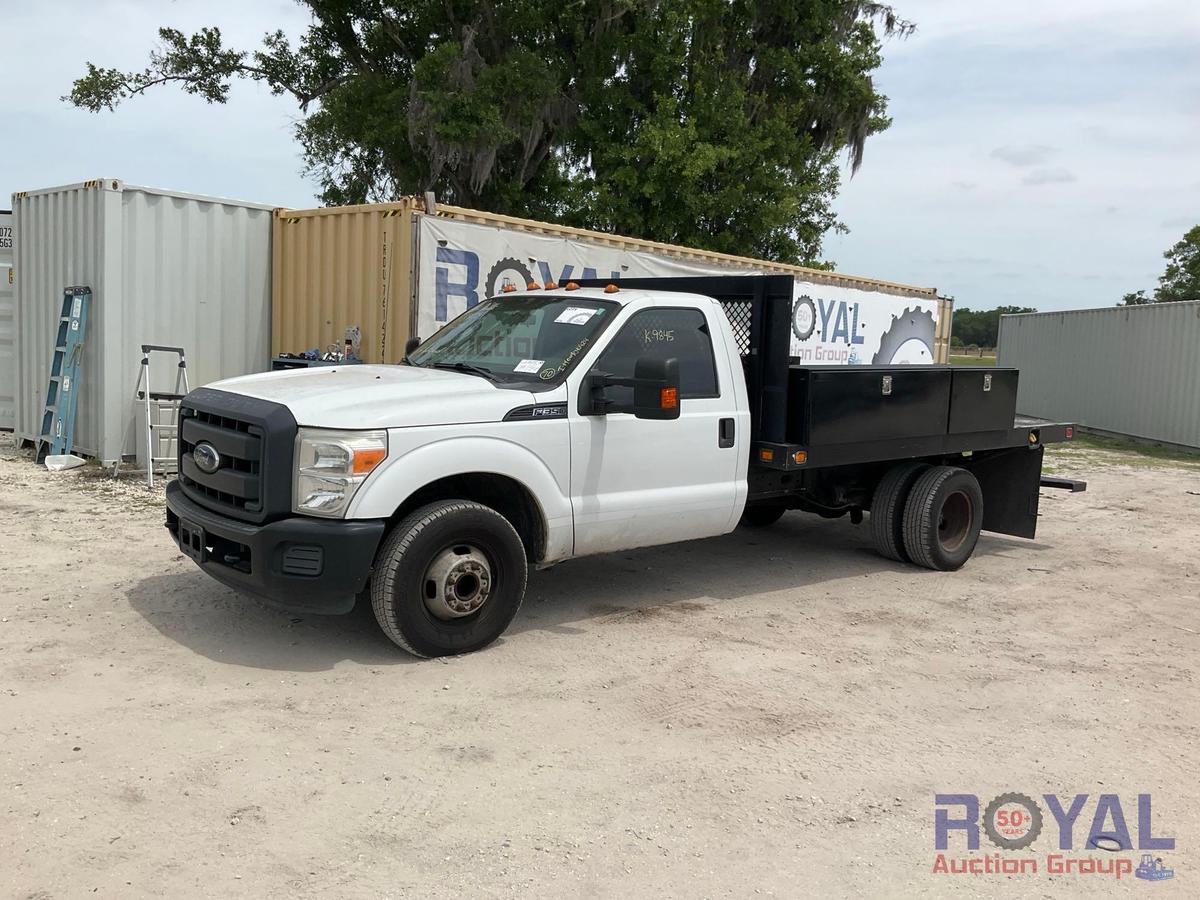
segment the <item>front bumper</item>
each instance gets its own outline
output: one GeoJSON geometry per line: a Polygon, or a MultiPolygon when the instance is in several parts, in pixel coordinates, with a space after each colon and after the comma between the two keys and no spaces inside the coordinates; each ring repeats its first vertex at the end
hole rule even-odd
{"type": "Polygon", "coordinates": [[[295,516],[260,525],[252,525],[217,514],[188,499],[178,482],[171,482],[166,488],[166,526],[182,552],[196,562],[205,573],[232,589],[263,599],[290,610],[329,614],[348,613],[370,577],[374,557],[385,530],[384,520],[327,520],[295,516]]]}

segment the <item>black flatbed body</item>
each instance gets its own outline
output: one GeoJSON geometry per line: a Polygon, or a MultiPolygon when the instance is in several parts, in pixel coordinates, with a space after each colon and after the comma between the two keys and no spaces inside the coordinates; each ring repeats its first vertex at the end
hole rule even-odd
{"type": "Polygon", "coordinates": [[[957,455],[1018,447],[1036,448],[1073,437],[1073,425],[1015,415],[1018,373],[1016,369],[967,366],[928,365],[922,366],[791,366],[786,441],[757,441],[751,452],[751,463],[774,468],[818,468],[913,458],[957,455]],[[797,453],[803,453],[803,463],[797,462],[797,453]]]}

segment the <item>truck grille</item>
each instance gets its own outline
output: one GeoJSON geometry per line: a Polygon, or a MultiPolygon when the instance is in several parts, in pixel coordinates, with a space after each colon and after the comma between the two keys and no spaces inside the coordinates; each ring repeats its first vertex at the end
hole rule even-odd
{"type": "Polygon", "coordinates": [[[289,411],[281,405],[203,387],[189,394],[182,403],[179,438],[179,480],[185,494],[196,503],[235,518],[257,523],[290,510],[291,462],[296,426],[289,411]],[[201,459],[211,464],[215,459],[217,466],[214,471],[205,471],[200,464],[201,459]]]}

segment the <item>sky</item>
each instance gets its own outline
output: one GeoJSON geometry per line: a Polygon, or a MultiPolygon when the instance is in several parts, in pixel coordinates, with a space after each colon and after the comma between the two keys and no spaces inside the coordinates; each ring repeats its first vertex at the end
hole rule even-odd
{"type": "MultiPolygon", "coordinates": [[[[896,12],[918,24],[912,37],[887,40],[875,83],[888,97],[892,128],[868,140],[863,167],[851,178],[848,171],[835,207],[850,233],[828,236],[824,250],[840,271],[939,289],[963,307],[1029,306],[1044,310],[1114,305],[1128,291],[1153,288],[1165,265],[1161,254],[1200,219],[1200,3],[1195,0],[972,0],[895,0],[896,12]]],[[[292,130],[299,113],[293,103],[255,84],[236,83],[226,105],[211,105],[169,87],[125,103],[115,113],[87,114],[60,101],[89,61],[105,67],[141,68],[162,24],[188,31],[217,24],[233,46],[253,47],[268,29],[296,35],[309,23],[305,10],[286,0],[58,0],[54,3],[0,0],[0,207],[12,192],[100,178],[293,207],[317,206],[315,185],[305,177],[292,130]]]]}

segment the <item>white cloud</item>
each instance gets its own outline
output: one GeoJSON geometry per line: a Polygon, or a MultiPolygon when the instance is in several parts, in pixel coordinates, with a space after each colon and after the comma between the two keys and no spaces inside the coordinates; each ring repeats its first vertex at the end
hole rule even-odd
{"type": "Polygon", "coordinates": [[[1022,180],[1022,184],[1034,186],[1069,183],[1075,181],[1076,177],[1069,171],[1063,168],[1050,168],[1048,169],[1035,169],[1029,172],[1022,180]]]}
{"type": "Polygon", "coordinates": [[[998,147],[991,152],[991,156],[1018,167],[1033,165],[1046,161],[1056,152],[1055,148],[1045,145],[1025,145],[1023,146],[1004,146],[998,147]]]}

